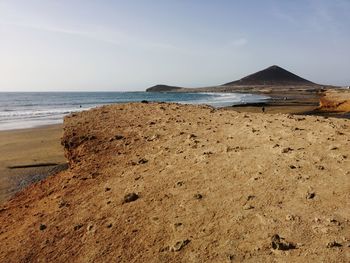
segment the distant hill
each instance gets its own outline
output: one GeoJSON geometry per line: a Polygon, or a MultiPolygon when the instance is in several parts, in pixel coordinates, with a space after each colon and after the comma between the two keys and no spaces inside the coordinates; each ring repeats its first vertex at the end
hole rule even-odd
{"type": "Polygon", "coordinates": [[[320,88],[320,85],[303,78],[280,67],[276,65],[274,65],[262,70],[255,73],[242,78],[242,79],[234,81],[221,85],[208,87],[192,88],[186,88],[161,84],[156,85],[145,90],[148,92],[235,92],[240,91],[245,92],[252,89],[259,90],[266,88],[266,86],[269,88],[275,88],[279,89],[288,87],[293,89],[297,87],[299,88],[303,87],[309,89],[320,88]]]}
{"type": "Polygon", "coordinates": [[[318,85],[305,79],[298,76],[276,65],[272,66],[267,68],[263,70],[247,76],[239,80],[223,84],[223,86],[236,86],[257,85],[274,85],[278,86],[293,85],[318,85]]]}
{"type": "Polygon", "coordinates": [[[182,89],[184,88],[179,87],[166,85],[160,84],[153,86],[147,89],[146,88],[146,92],[162,92],[173,91],[177,91],[182,89]]]}

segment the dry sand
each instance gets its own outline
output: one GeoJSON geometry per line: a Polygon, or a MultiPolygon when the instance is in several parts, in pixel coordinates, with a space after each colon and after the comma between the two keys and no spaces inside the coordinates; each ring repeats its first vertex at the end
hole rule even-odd
{"type": "Polygon", "coordinates": [[[234,262],[350,262],[350,255],[350,129],[350,120],[305,116],[296,116],[277,114],[245,113],[223,110],[214,110],[210,107],[155,103],[147,104],[136,103],[110,106],[77,114],[65,119],[63,143],[72,168],[31,186],[3,205],[0,211],[0,261],[7,262],[234,262]]]}
{"type": "Polygon", "coordinates": [[[337,90],[330,90],[326,92],[325,92],[324,96],[320,99],[320,108],[325,111],[344,112],[350,112],[350,90],[348,89],[342,89],[337,90]]]}
{"type": "Polygon", "coordinates": [[[0,203],[7,199],[33,179],[37,178],[51,170],[53,166],[36,167],[28,168],[9,169],[8,167],[15,166],[57,163],[65,163],[66,161],[64,157],[63,148],[60,144],[60,139],[62,135],[62,125],[51,125],[38,128],[18,130],[4,131],[0,131],[0,203]]]}

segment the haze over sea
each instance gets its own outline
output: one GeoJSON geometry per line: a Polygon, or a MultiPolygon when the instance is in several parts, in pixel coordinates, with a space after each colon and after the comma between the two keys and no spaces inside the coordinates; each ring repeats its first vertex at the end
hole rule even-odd
{"type": "Polygon", "coordinates": [[[220,107],[265,101],[268,97],[250,94],[224,93],[174,93],[142,92],[49,92],[45,93],[31,92],[2,92],[0,95],[0,130],[6,130],[28,128],[44,125],[62,123],[63,121],[63,116],[73,112],[81,111],[108,104],[132,102],[139,102],[143,100],[163,102],[174,102],[190,104],[206,104],[216,107],[220,107]]]}

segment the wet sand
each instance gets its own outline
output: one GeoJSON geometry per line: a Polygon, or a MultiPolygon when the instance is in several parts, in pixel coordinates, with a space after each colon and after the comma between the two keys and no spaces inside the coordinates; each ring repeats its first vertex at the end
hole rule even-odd
{"type": "Polygon", "coordinates": [[[64,164],[66,161],[64,157],[63,148],[60,144],[60,139],[63,132],[62,125],[52,125],[35,128],[5,131],[0,131],[0,203],[12,196],[17,191],[34,181],[42,179],[56,167],[56,164],[64,164]]]}

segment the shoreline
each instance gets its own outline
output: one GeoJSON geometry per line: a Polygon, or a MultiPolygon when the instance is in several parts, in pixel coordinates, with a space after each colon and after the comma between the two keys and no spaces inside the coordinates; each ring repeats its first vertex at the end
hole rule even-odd
{"type": "Polygon", "coordinates": [[[60,144],[60,138],[63,133],[62,124],[53,124],[33,128],[9,130],[0,131],[0,204],[8,199],[20,190],[27,186],[48,176],[58,167],[62,167],[66,162],[63,152],[63,148],[60,144]]]}
{"type": "MultiPolygon", "coordinates": [[[[60,170],[62,166],[66,161],[60,141],[60,137],[63,133],[63,118],[62,123],[54,124],[44,124],[29,128],[22,128],[6,130],[0,130],[0,168],[0,182],[2,186],[0,189],[0,204],[11,197],[25,186],[42,179],[50,175],[53,168],[60,170]],[[45,156],[40,152],[46,151],[45,156]],[[14,169],[8,167],[19,166],[14,169]]],[[[287,100],[279,94],[275,94],[267,102],[250,103],[217,108],[215,109],[222,110],[235,111],[239,113],[261,113],[263,106],[265,114],[281,114],[304,115],[350,119],[350,113],[321,111],[318,104],[320,96],[312,95],[301,101],[299,96],[296,97],[290,96],[287,100]]]]}
{"type": "MultiPolygon", "coordinates": [[[[216,108],[232,108],[239,111],[260,112],[263,105],[267,110],[271,109],[270,113],[290,113],[323,116],[349,118],[348,114],[345,116],[333,105],[338,105],[341,96],[347,96],[346,99],[349,100],[349,90],[333,89],[324,90],[320,89],[311,89],[307,87],[300,87],[296,88],[290,87],[255,87],[253,86],[249,88],[245,87],[235,87],[235,89],[229,89],[221,87],[220,89],[214,91],[210,89],[200,88],[169,92],[174,94],[183,93],[219,94],[224,95],[229,93],[231,94],[250,95],[263,96],[267,97],[266,100],[256,100],[256,102],[245,102],[242,100],[239,105],[232,101],[230,106],[228,101],[220,106],[212,106],[216,108]],[[335,109],[333,114],[331,109],[335,109]],[[322,106],[322,110],[318,109],[322,106]],[[331,112],[329,114],[324,112],[331,112]]],[[[5,131],[15,131],[23,129],[28,129],[37,128],[43,126],[58,125],[62,125],[64,115],[60,119],[50,120],[39,119],[35,121],[31,120],[21,122],[22,128],[18,124],[20,121],[3,124],[4,128],[0,127],[0,132],[5,131]]],[[[78,112],[91,109],[89,108],[80,108],[72,112],[78,112]]],[[[188,102],[183,103],[188,104],[199,105],[195,102],[188,102]]],[[[215,101],[202,102],[209,105],[215,101]]],[[[149,102],[156,101],[149,98],[149,102]]],[[[103,104],[95,107],[100,107],[105,104],[103,104]]],[[[343,104],[340,109],[344,109],[343,104]]],[[[120,104],[118,103],[109,103],[112,104],[120,104]]],[[[347,106],[346,110],[350,110],[347,106]]],[[[165,93],[163,92],[155,92],[158,93],[165,93]]]]}
{"type": "MultiPolygon", "coordinates": [[[[7,130],[0,130],[0,182],[1,186],[0,191],[0,204],[13,196],[25,187],[33,183],[41,180],[52,174],[53,171],[65,169],[66,160],[63,152],[63,148],[60,144],[60,138],[63,133],[63,124],[47,124],[29,128],[23,128],[7,130]],[[45,151],[44,155],[41,153],[45,151]]],[[[266,114],[279,114],[306,115],[350,119],[350,114],[346,113],[317,111],[318,105],[314,102],[302,103],[298,103],[282,100],[278,101],[276,99],[273,103],[269,102],[263,103],[251,103],[244,105],[238,105],[227,107],[217,108],[221,110],[235,111],[239,113],[261,113],[264,106],[266,114]]]]}

